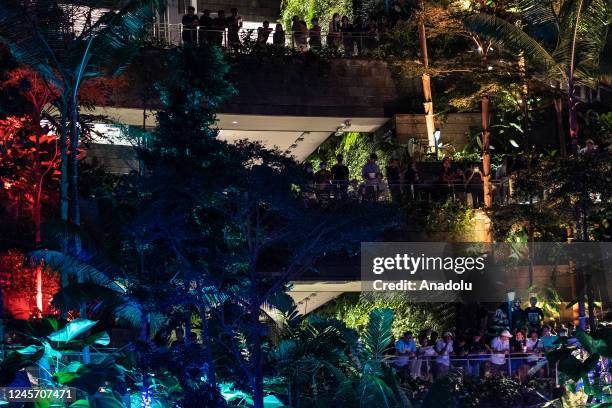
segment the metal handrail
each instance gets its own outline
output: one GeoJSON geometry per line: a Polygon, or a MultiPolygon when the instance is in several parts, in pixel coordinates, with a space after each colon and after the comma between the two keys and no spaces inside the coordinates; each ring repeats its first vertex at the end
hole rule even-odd
{"type": "Polygon", "coordinates": [[[169,45],[181,45],[187,42],[198,44],[205,42],[210,42],[226,48],[231,48],[246,42],[283,46],[304,51],[311,49],[316,49],[324,47],[333,48],[342,48],[346,54],[359,54],[366,50],[378,48],[379,38],[378,33],[371,33],[360,31],[343,32],[331,33],[326,29],[316,33],[310,31],[282,31],[283,39],[282,45],[275,43],[274,38],[277,31],[270,28],[265,41],[259,41],[259,28],[241,28],[237,31],[226,28],[220,29],[200,26],[194,27],[186,27],[181,23],[154,23],[149,29],[151,37],[160,40],[169,45]],[[230,39],[230,32],[236,36],[238,43],[230,39]]]}

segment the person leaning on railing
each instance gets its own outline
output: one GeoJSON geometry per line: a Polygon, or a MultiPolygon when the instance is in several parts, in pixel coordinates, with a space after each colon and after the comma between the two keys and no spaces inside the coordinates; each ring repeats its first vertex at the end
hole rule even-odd
{"type": "Polygon", "coordinates": [[[285,32],[282,25],[283,24],[277,23],[275,27],[275,30],[273,34],[273,44],[276,46],[285,46],[286,42],[285,36],[285,32]]]}
{"type": "Polygon", "coordinates": [[[311,20],[312,27],[309,30],[309,45],[311,49],[317,49],[321,48],[322,44],[321,39],[321,28],[319,24],[318,20],[316,17],[311,20]]]}
{"type": "Polygon", "coordinates": [[[241,43],[239,36],[239,32],[243,25],[242,17],[238,15],[238,8],[231,8],[231,15],[227,18],[228,38],[228,47],[234,50],[237,50],[241,43]]]}
{"type": "Polygon", "coordinates": [[[213,26],[213,20],[210,16],[210,11],[207,9],[205,9],[199,19],[199,25],[198,40],[200,44],[208,43],[212,43],[214,37],[212,32],[213,26]]]}
{"type": "Polygon", "coordinates": [[[344,55],[348,57],[353,55],[353,26],[350,22],[347,16],[342,16],[340,24],[340,30],[344,52],[344,55]]]}
{"type": "Polygon", "coordinates": [[[195,13],[195,7],[190,6],[187,8],[187,12],[182,18],[182,24],[183,28],[182,33],[182,39],[184,43],[195,43],[197,40],[197,29],[199,22],[198,16],[195,13]]]}
{"type": "Polygon", "coordinates": [[[344,158],[342,154],[338,154],[336,158],[338,162],[331,167],[332,181],[334,187],[335,193],[336,198],[341,199],[346,199],[348,195],[347,193],[348,189],[349,181],[349,169],[343,162],[344,158]]]}
{"type": "Polygon", "coordinates": [[[329,24],[327,38],[327,46],[331,48],[338,48],[340,44],[341,37],[341,33],[340,16],[338,13],[334,13],[331,20],[329,24]]]}
{"type": "Polygon", "coordinates": [[[262,27],[257,28],[257,43],[262,44],[266,44],[268,40],[269,36],[272,31],[272,30],[269,25],[270,25],[269,21],[264,21],[262,25],[262,27]]]}
{"type": "Polygon", "coordinates": [[[491,360],[493,371],[497,374],[502,374],[507,371],[506,360],[506,355],[509,354],[510,348],[510,338],[512,338],[512,334],[507,330],[503,330],[500,334],[491,341],[491,347],[492,351],[491,360]]]}
{"type": "Polygon", "coordinates": [[[211,36],[213,44],[221,47],[223,46],[225,30],[227,26],[227,21],[225,17],[225,13],[224,10],[219,10],[215,19],[213,19],[211,36]]]}

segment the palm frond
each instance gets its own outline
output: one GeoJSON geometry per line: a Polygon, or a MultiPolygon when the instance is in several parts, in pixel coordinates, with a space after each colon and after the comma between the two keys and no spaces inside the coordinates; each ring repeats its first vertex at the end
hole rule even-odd
{"type": "Polygon", "coordinates": [[[513,51],[519,52],[523,52],[526,58],[534,64],[541,66],[548,70],[552,69],[558,64],[551,54],[537,41],[515,25],[496,16],[484,13],[469,16],[463,21],[466,29],[481,36],[492,39],[513,51]]]}
{"type": "Polygon", "coordinates": [[[45,266],[57,271],[63,276],[81,279],[82,282],[91,282],[114,290],[121,291],[121,287],[115,283],[108,273],[101,268],[78,259],[70,255],[58,251],[48,250],[38,250],[29,253],[29,257],[35,262],[44,262],[45,266]]]}
{"type": "Polygon", "coordinates": [[[363,338],[364,343],[366,350],[370,352],[373,356],[375,358],[382,356],[391,343],[393,337],[392,332],[392,326],[394,315],[393,311],[389,308],[381,308],[372,310],[363,338]]]}

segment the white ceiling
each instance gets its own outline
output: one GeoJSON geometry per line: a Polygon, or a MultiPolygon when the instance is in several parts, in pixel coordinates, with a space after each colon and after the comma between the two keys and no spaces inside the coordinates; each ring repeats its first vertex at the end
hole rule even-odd
{"type": "MultiPolygon", "coordinates": [[[[301,162],[333,133],[348,120],[350,124],[344,131],[363,132],[369,133],[376,131],[387,122],[390,118],[335,117],[279,116],[259,115],[217,114],[217,125],[220,131],[219,138],[232,142],[244,139],[262,142],[266,147],[277,148],[282,152],[287,152],[301,162]]],[[[142,109],[126,108],[96,107],[94,113],[107,116],[112,120],[128,125],[143,126],[142,109]]],[[[146,127],[155,127],[155,114],[148,112],[146,127]]]]}

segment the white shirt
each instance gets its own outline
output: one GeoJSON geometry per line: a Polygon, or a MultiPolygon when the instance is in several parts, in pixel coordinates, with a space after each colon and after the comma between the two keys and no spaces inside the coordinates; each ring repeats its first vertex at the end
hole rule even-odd
{"type": "Polygon", "coordinates": [[[492,339],[491,346],[493,353],[491,357],[491,362],[497,365],[501,365],[505,363],[505,352],[509,350],[510,346],[509,339],[503,339],[499,336],[492,339]]]}
{"type": "Polygon", "coordinates": [[[439,354],[436,358],[436,363],[441,364],[448,366],[450,365],[450,361],[449,354],[453,352],[453,343],[451,339],[447,346],[446,342],[442,339],[436,341],[435,347],[435,351],[439,354]]]}
{"type": "Polygon", "coordinates": [[[527,361],[531,362],[539,360],[538,359],[537,353],[541,352],[543,349],[543,344],[541,340],[539,338],[535,340],[528,338],[526,342],[527,349],[530,350],[530,354],[528,357],[527,361]]]}

